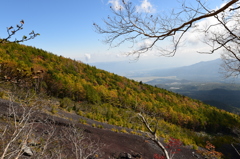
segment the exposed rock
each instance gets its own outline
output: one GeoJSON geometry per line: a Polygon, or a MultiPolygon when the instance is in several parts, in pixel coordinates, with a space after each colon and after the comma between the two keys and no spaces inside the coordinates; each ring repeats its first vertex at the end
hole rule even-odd
{"type": "Polygon", "coordinates": [[[128,159],[132,159],[132,158],[131,154],[128,153],[126,154],[128,159]]]}
{"type": "Polygon", "coordinates": [[[28,147],[25,143],[22,148],[23,154],[23,155],[28,156],[33,156],[33,153],[30,147],[28,147]]]}
{"type": "Polygon", "coordinates": [[[132,159],[132,155],[128,153],[120,153],[118,157],[118,159],[132,159]]]}
{"type": "Polygon", "coordinates": [[[199,155],[194,152],[192,152],[193,156],[196,158],[200,158],[199,155]]]}
{"type": "Polygon", "coordinates": [[[133,156],[132,157],[137,159],[141,159],[142,157],[140,154],[136,153],[131,155],[133,156]]]}

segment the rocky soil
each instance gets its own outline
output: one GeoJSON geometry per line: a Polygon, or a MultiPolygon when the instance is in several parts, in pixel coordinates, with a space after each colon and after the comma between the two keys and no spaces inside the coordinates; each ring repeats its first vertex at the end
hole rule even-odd
{"type": "MultiPolygon", "coordinates": [[[[142,136],[135,135],[128,133],[119,133],[111,131],[112,128],[121,129],[123,128],[119,127],[102,123],[79,116],[75,114],[66,112],[58,109],[58,113],[54,115],[48,113],[40,112],[34,114],[34,120],[40,121],[44,121],[45,119],[49,119],[53,121],[52,124],[59,130],[69,127],[69,124],[73,124],[77,127],[83,130],[85,136],[89,137],[92,141],[97,142],[101,144],[101,152],[98,157],[104,159],[146,159],[152,159],[154,154],[162,154],[161,150],[150,140],[146,136],[142,135],[142,136]],[[92,127],[93,123],[97,125],[101,124],[104,127],[100,128],[92,127]],[[86,124],[79,123],[80,118],[86,120],[86,124]]],[[[174,159],[185,159],[204,158],[199,155],[196,155],[196,151],[186,146],[182,146],[180,152],[175,155],[174,159]]],[[[7,114],[8,110],[9,102],[6,100],[0,99],[0,115],[1,117],[7,114]]],[[[228,149],[228,152],[231,152],[234,159],[234,155],[238,157],[235,151],[231,149],[228,149]]],[[[14,104],[14,106],[18,107],[18,104],[14,104]]],[[[5,124],[1,120],[0,124],[5,124]]],[[[45,129],[41,128],[41,124],[39,124],[40,128],[38,129],[45,129]]],[[[32,158],[31,156],[27,158],[32,158]]]]}

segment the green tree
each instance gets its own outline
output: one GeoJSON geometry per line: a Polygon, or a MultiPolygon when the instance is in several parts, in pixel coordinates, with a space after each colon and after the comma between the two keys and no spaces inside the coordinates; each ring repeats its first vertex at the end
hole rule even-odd
{"type": "Polygon", "coordinates": [[[89,85],[84,85],[84,86],[86,93],[86,97],[87,101],[93,104],[99,103],[101,100],[101,99],[98,93],[94,88],[93,86],[88,84],[89,85]]]}

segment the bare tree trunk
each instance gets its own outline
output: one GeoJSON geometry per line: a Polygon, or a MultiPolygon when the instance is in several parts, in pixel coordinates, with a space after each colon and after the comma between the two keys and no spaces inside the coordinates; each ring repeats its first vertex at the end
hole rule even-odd
{"type": "Polygon", "coordinates": [[[233,144],[231,144],[231,145],[238,154],[240,157],[240,153],[239,152],[233,144]]]}
{"type": "Polygon", "coordinates": [[[143,123],[150,133],[152,135],[151,140],[155,142],[159,148],[161,148],[166,158],[166,159],[171,159],[172,157],[171,158],[169,157],[169,153],[168,152],[164,146],[160,141],[156,134],[157,129],[157,125],[155,129],[156,130],[152,130],[152,129],[149,124],[145,117],[140,113],[138,113],[138,115],[143,123]]]}

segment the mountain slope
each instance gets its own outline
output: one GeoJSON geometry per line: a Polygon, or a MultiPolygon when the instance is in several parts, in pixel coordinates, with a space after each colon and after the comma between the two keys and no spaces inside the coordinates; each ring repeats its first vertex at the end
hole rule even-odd
{"type": "MultiPolygon", "coordinates": [[[[238,116],[230,113],[202,103],[196,100],[158,88],[119,76],[76,61],[52,54],[42,50],[18,44],[1,44],[0,48],[1,78],[7,82],[11,82],[18,86],[27,89],[33,88],[37,93],[55,97],[60,99],[60,105],[51,106],[53,111],[55,107],[69,111],[73,111],[79,115],[102,122],[123,127],[130,128],[136,131],[139,130],[147,131],[135,116],[139,112],[143,112],[148,115],[148,118],[159,124],[158,134],[165,138],[173,137],[178,138],[186,145],[195,145],[204,146],[206,140],[212,140],[216,142],[218,138],[226,138],[225,142],[230,142],[229,138],[233,138],[233,129],[240,127],[240,120],[238,116]],[[200,136],[196,133],[200,131],[208,133],[210,135],[200,136]],[[221,132],[222,136],[214,135],[221,132]]],[[[5,88],[6,84],[0,86],[5,88]]]]}

